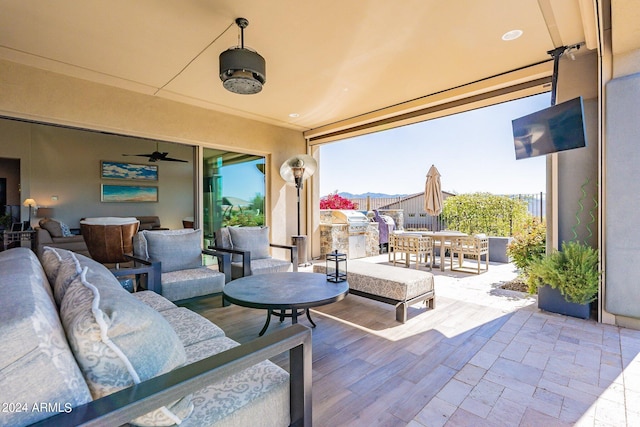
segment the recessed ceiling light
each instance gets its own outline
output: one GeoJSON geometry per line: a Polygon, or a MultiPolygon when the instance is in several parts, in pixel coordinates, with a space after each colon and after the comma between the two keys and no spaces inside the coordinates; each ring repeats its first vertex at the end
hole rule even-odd
{"type": "Polygon", "coordinates": [[[503,41],[509,41],[514,40],[518,38],[523,34],[523,30],[511,30],[502,35],[502,37],[501,37],[503,41]]]}
{"type": "Polygon", "coordinates": [[[291,118],[297,118],[301,115],[298,113],[290,113],[289,116],[291,118]]]}

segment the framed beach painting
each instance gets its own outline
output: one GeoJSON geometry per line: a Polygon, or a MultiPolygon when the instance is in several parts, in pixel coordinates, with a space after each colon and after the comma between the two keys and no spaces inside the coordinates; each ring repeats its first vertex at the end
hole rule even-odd
{"type": "Polygon", "coordinates": [[[158,202],[158,186],[137,186],[121,185],[101,184],[101,202],[158,202]]]}
{"type": "Polygon", "coordinates": [[[158,165],[138,164],[125,162],[109,161],[101,161],[101,178],[106,179],[140,180],[145,181],[158,181],[158,165]]]}

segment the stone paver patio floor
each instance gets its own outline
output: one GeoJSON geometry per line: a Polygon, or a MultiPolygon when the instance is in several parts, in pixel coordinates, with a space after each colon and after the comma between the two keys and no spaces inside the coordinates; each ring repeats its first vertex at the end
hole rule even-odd
{"type": "MultiPolygon", "coordinates": [[[[404,348],[424,357],[434,357],[434,367],[418,382],[437,386],[435,395],[426,397],[424,406],[407,425],[414,427],[425,426],[429,427],[466,425],[545,426],[569,425],[592,426],[640,426],[640,331],[539,311],[535,297],[516,292],[502,290],[496,285],[517,276],[511,264],[491,264],[489,271],[481,275],[434,270],[437,300],[436,309],[430,312],[417,305],[407,324],[376,328],[371,333],[392,340],[402,340],[423,334],[429,329],[435,329],[445,338],[428,340],[418,338],[404,348]],[[482,305],[486,317],[479,318],[477,314],[436,318],[443,313],[464,310],[464,304],[482,305]],[[445,343],[454,351],[442,354],[445,343]]],[[[369,262],[386,263],[386,255],[364,259],[369,262]]],[[[331,310],[318,309],[317,313],[331,315],[331,310]]]]}

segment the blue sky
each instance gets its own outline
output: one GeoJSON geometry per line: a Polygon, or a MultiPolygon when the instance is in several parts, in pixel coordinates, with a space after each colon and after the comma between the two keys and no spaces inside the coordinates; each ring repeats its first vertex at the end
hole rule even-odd
{"type": "Polygon", "coordinates": [[[223,187],[222,196],[229,196],[236,197],[251,202],[257,193],[264,194],[264,186],[265,178],[255,165],[263,162],[261,159],[252,161],[228,166],[224,166],[219,170],[223,176],[223,187]]]}
{"type": "Polygon", "coordinates": [[[477,110],[328,144],[321,147],[319,164],[321,196],[337,191],[359,194],[369,192],[393,194],[409,194],[424,191],[424,184],[427,172],[433,163],[441,174],[442,190],[456,193],[489,192],[495,194],[537,193],[545,191],[546,156],[516,160],[511,125],[512,120],[550,106],[550,93],[546,93],[477,110]]]}

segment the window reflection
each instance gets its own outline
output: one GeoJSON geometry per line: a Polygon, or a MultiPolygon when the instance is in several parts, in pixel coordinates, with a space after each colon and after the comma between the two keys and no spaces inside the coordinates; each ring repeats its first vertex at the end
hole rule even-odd
{"type": "Polygon", "coordinates": [[[265,158],[260,156],[205,148],[203,159],[204,182],[203,229],[206,239],[213,239],[215,231],[224,226],[259,226],[265,224],[264,210],[265,184],[265,158]]]}

